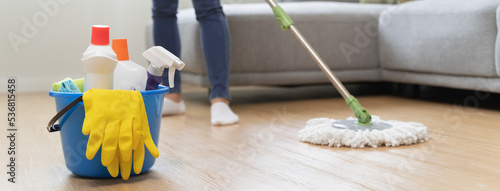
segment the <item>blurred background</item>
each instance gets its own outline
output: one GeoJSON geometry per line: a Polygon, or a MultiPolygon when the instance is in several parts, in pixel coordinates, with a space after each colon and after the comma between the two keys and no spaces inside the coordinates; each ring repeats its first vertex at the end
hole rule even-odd
{"type": "MultiPolygon", "coordinates": [[[[21,1],[0,0],[1,4],[0,9],[1,13],[0,42],[0,87],[6,87],[8,77],[16,77],[18,83],[17,92],[40,92],[49,91],[53,82],[59,81],[66,77],[81,78],[84,74],[80,59],[83,53],[90,43],[92,25],[110,25],[110,39],[124,38],[128,39],[130,59],[145,67],[148,64],[141,54],[146,48],[146,25],[151,19],[151,11],[152,1],[98,0],[87,0],[83,1],[73,0],[43,0],[21,1]]],[[[264,2],[264,0],[221,0],[223,4],[264,2]]],[[[179,0],[179,9],[191,8],[192,4],[190,0],[179,0]]],[[[6,93],[7,88],[0,88],[0,93],[6,93]]]]}

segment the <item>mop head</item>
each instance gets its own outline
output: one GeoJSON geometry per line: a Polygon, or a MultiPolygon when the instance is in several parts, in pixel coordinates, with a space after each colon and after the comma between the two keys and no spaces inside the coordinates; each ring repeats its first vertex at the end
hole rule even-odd
{"type": "MultiPolygon", "coordinates": [[[[338,120],[326,118],[316,118],[308,120],[304,129],[300,130],[298,137],[300,141],[321,145],[327,145],[330,147],[339,147],[343,146],[355,148],[363,148],[367,146],[375,148],[379,146],[394,146],[409,145],[417,143],[421,143],[427,141],[430,137],[427,133],[427,127],[420,123],[412,122],[403,122],[394,120],[390,121],[383,121],[377,116],[372,116],[372,122],[378,122],[391,125],[392,127],[382,130],[369,130],[367,129],[363,130],[341,129],[335,128],[331,125],[338,120]]],[[[347,120],[357,120],[351,117],[347,120]]]]}

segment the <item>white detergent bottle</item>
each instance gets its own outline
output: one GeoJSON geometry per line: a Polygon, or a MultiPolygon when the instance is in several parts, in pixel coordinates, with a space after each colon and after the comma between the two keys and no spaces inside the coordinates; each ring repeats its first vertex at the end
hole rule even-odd
{"type": "Polygon", "coordinates": [[[112,43],[112,47],[116,54],[118,59],[118,63],[114,72],[114,89],[129,90],[145,91],[146,84],[147,78],[147,72],[145,68],[137,64],[129,59],[128,48],[126,39],[113,39],[112,43]]]}
{"type": "Polygon", "coordinates": [[[116,55],[112,48],[109,45],[109,26],[101,25],[93,25],[92,28],[92,33],[91,44],[86,50],[83,54],[82,59],[83,65],[85,72],[84,92],[93,88],[100,89],[113,89],[113,73],[115,69],[117,61],[116,55]]]}

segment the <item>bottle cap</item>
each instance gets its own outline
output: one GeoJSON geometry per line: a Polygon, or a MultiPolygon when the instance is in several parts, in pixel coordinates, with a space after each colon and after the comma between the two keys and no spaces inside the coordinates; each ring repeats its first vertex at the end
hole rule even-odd
{"type": "Polygon", "coordinates": [[[124,61],[129,60],[129,56],[127,43],[127,39],[113,39],[112,42],[112,49],[113,49],[117,56],[118,61],[124,61]]]}
{"type": "Polygon", "coordinates": [[[96,45],[109,45],[109,26],[103,25],[93,25],[92,28],[91,44],[96,45]]]}

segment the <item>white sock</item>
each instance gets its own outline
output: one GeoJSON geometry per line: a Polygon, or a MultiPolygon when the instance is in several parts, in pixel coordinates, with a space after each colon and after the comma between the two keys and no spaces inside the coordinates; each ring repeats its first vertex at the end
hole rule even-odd
{"type": "Polygon", "coordinates": [[[222,102],[218,102],[211,105],[211,123],[214,125],[228,125],[236,123],[239,121],[239,117],[234,113],[233,112],[228,105],[222,102]]]}
{"type": "Polygon", "coordinates": [[[175,102],[167,98],[164,98],[164,101],[162,110],[162,114],[163,116],[168,115],[172,115],[181,114],[185,113],[186,109],[186,107],[183,100],[180,102],[175,102]]]}

